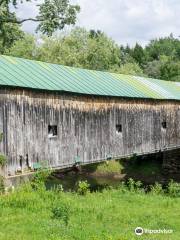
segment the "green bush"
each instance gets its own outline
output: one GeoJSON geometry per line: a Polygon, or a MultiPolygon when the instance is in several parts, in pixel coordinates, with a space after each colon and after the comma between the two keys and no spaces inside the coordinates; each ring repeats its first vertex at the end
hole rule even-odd
{"type": "Polygon", "coordinates": [[[7,157],[5,155],[1,154],[0,155],[0,166],[4,166],[5,165],[7,161],[7,157]]]}
{"type": "Polygon", "coordinates": [[[5,191],[4,179],[1,175],[0,177],[0,194],[4,193],[5,191]]]}
{"type": "Polygon", "coordinates": [[[0,142],[2,142],[3,138],[3,133],[0,133],[0,142]]]}
{"type": "Polygon", "coordinates": [[[141,181],[137,181],[137,182],[131,178],[129,178],[127,182],[127,187],[129,191],[134,192],[142,191],[143,189],[142,190],[142,185],[141,181]]]}
{"type": "Polygon", "coordinates": [[[163,191],[162,185],[156,182],[155,184],[150,186],[150,193],[154,195],[164,194],[164,189],[163,191]]]}
{"type": "Polygon", "coordinates": [[[180,183],[177,183],[172,180],[171,180],[168,185],[168,187],[167,192],[170,197],[180,197],[180,183]]]}
{"type": "Polygon", "coordinates": [[[66,225],[68,225],[69,220],[70,216],[70,209],[68,205],[63,203],[59,204],[61,205],[52,208],[53,218],[63,220],[66,225]]]}
{"type": "Polygon", "coordinates": [[[63,184],[60,184],[56,185],[56,187],[54,189],[55,192],[63,192],[64,190],[63,186],[61,185],[63,184]]]}
{"type": "Polygon", "coordinates": [[[39,169],[36,173],[31,183],[32,188],[36,190],[45,188],[45,182],[51,173],[51,170],[45,169],[39,169]]]}
{"type": "Polygon", "coordinates": [[[78,189],[77,190],[78,194],[83,195],[85,195],[90,192],[89,188],[90,186],[87,181],[79,181],[78,184],[78,189]]]}
{"type": "Polygon", "coordinates": [[[118,189],[123,193],[125,193],[130,190],[128,188],[126,182],[122,181],[122,183],[121,181],[118,187],[118,189]]]}
{"type": "MultiPolygon", "coordinates": [[[[0,154],[0,166],[4,166],[6,164],[7,160],[6,156],[2,154],[0,154]]],[[[2,141],[3,137],[3,133],[0,133],[0,143],[2,141]]]]}
{"type": "Polygon", "coordinates": [[[51,170],[44,168],[40,169],[39,169],[36,173],[34,177],[34,181],[35,180],[39,182],[43,182],[46,181],[50,174],[51,174],[51,170]]]}

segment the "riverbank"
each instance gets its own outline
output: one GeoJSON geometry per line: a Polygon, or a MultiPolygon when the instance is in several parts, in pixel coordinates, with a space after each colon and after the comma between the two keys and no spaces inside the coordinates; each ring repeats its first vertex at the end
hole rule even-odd
{"type": "MultiPolygon", "coordinates": [[[[172,179],[177,182],[180,182],[180,173],[169,173],[163,169],[162,164],[162,159],[161,154],[151,154],[151,155],[128,158],[129,159],[111,160],[111,159],[100,163],[96,163],[87,165],[76,166],[76,167],[63,170],[57,170],[52,172],[52,174],[46,183],[48,189],[57,185],[61,183],[66,191],[75,190],[77,185],[78,181],[82,181],[87,180],[90,182],[92,189],[98,190],[108,186],[117,187],[121,181],[127,181],[130,177],[137,181],[141,181],[145,185],[149,185],[153,184],[157,182],[163,185],[167,185],[170,180],[172,179]]],[[[10,177],[6,180],[6,187],[14,186],[15,187],[22,183],[27,181],[33,178],[35,172],[27,174],[23,174],[18,176],[10,177]]]]}
{"type": "Polygon", "coordinates": [[[52,188],[59,184],[61,184],[66,191],[75,191],[77,187],[78,182],[87,180],[90,184],[92,190],[100,190],[106,187],[117,187],[123,181],[127,181],[130,177],[136,181],[141,181],[145,187],[146,186],[152,185],[157,182],[165,186],[166,186],[171,179],[177,182],[180,182],[180,174],[169,174],[165,173],[162,167],[162,161],[161,157],[157,157],[153,155],[141,158],[143,157],[136,157],[129,159],[111,160],[100,163],[88,165],[83,166],[77,169],[65,172],[59,171],[55,172],[47,182],[47,188],[52,188]]]}
{"type": "Polygon", "coordinates": [[[163,169],[162,158],[161,154],[150,154],[152,155],[142,156],[135,156],[129,159],[111,160],[101,163],[90,165],[89,165],[82,167],[82,169],[81,173],[89,176],[96,177],[104,177],[108,178],[108,177],[125,181],[132,177],[134,180],[143,182],[145,184],[153,184],[156,182],[158,182],[162,184],[166,184],[172,179],[177,182],[180,182],[180,174],[178,173],[169,173],[163,169]]]}
{"type": "Polygon", "coordinates": [[[81,195],[76,192],[64,192],[60,186],[53,190],[46,190],[43,184],[24,185],[10,194],[0,196],[0,239],[5,240],[15,240],[19,239],[28,240],[91,240],[134,240],[138,237],[134,234],[134,229],[139,226],[148,229],[162,229],[173,230],[172,234],[153,234],[155,235],[144,234],[141,239],[160,239],[176,240],[180,239],[180,220],[178,211],[180,202],[180,197],[166,194],[158,184],[151,192],[146,193],[136,183],[131,182],[129,186],[120,185],[117,189],[104,189],[99,192],[90,192],[85,195],[81,195]]]}

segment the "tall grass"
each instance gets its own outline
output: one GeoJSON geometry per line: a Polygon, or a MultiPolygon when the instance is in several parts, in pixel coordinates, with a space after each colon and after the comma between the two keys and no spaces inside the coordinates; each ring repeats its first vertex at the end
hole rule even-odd
{"type": "Polygon", "coordinates": [[[105,189],[101,192],[93,192],[85,195],[77,192],[63,192],[62,188],[50,190],[46,190],[42,181],[36,180],[32,183],[26,184],[18,188],[12,193],[0,196],[0,239],[5,240],[74,240],[133,240],[138,239],[133,230],[138,226],[151,229],[172,229],[174,232],[170,235],[157,234],[151,235],[143,235],[139,239],[165,239],[180,240],[180,224],[179,211],[180,201],[178,184],[173,182],[170,183],[166,190],[156,184],[147,194],[143,189],[141,184],[131,179],[126,183],[121,183],[118,189],[105,189]]]}

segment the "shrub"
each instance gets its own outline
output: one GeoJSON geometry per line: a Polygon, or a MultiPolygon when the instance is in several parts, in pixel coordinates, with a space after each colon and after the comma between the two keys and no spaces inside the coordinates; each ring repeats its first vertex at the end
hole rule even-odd
{"type": "MultiPolygon", "coordinates": [[[[7,160],[6,156],[2,154],[0,154],[0,166],[4,166],[6,164],[7,160]]],[[[3,137],[3,133],[0,133],[0,143],[2,141],[3,137]]]]}
{"type": "Polygon", "coordinates": [[[5,165],[7,161],[7,157],[5,155],[1,154],[0,155],[0,166],[4,166],[5,165]]]}
{"type": "Polygon", "coordinates": [[[64,190],[62,184],[60,184],[56,185],[56,187],[54,189],[55,192],[63,192],[64,190]]]}
{"type": "Polygon", "coordinates": [[[78,194],[83,195],[85,195],[90,192],[89,188],[90,186],[87,181],[79,181],[78,184],[78,189],[77,190],[78,194]]]}
{"type": "Polygon", "coordinates": [[[3,133],[0,133],[0,142],[2,142],[3,138],[3,133]]]}
{"type": "Polygon", "coordinates": [[[63,203],[60,204],[62,205],[57,206],[52,208],[53,218],[58,219],[60,219],[64,221],[67,226],[70,218],[70,209],[68,205],[63,203]]]}
{"type": "Polygon", "coordinates": [[[168,185],[168,187],[167,192],[170,197],[180,197],[180,183],[177,183],[172,180],[171,180],[168,185]]]}
{"type": "Polygon", "coordinates": [[[129,191],[129,190],[126,183],[123,181],[121,182],[120,183],[118,187],[119,190],[124,193],[128,191],[129,191]]]}
{"type": "Polygon", "coordinates": [[[1,175],[0,178],[0,194],[1,194],[5,192],[5,188],[4,179],[1,175]]]}
{"type": "Polygon", "coordinates": [[[31,183],[32,188],[36,190],[45,188],[45,182],[51,173],[51,171],[47,169],[41,169],[37,171],[31,183]]]}
{"type": "Polygon", "coordinates": [[[134,187],[135,181],[131,178],[129,178],[127,182],[127,186],[130,191],[134,191],[134,187]]]}
{"type": "Polygon", "coordinates": [[[150,193],[156,195],[163,194],[164,192],[164,191],[161,184],[160,184],[156,182],[155,184],[150,186],[150,193]]]}
{"type": "Polygon", "coordinates": [[[43,168],[45,169],[39,169],[36,173],[34,177],[34,181],[35,180],[39,182],[43,182],[46,181],[50,174],[51,174],[51,170],[47,169],[43,168]]]}
{"type": "Polygon", "coordinates": [[[137,181],[136,183],[135,181],[135,188],[136,190],[140,190],[141,189],[143,185],[141,181],[137,181]]]}
{"type": "Polygon", "coordinates": [[[127,182],[127,187],[129,191],[133,192],[142,191],[142,185],[141,181],[137,181],[137,182],[131,178],[129,178],[127,182]]]}

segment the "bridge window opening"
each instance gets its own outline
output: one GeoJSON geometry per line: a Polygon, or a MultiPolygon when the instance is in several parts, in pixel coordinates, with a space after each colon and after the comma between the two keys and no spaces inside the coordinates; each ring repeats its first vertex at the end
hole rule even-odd
{"type": "Polygon", "coordinates": [[[116,134],[121,134],[122,132],[122,125],[121,124],[117,124],[116,127],[116,134]]]}
{"type": "Polygon", "coordinates": [[[58,136],[57,135],[57,125],[49,125],[48,128],[48,137],[50,138],[58,136]]]}
{"type": "Polygon", "coordinates": [[[167,125],[166,121],[163,121],[161,125],[162,125],[162,129],[165,129],[163,130],[167,129],[167,125]]]}

